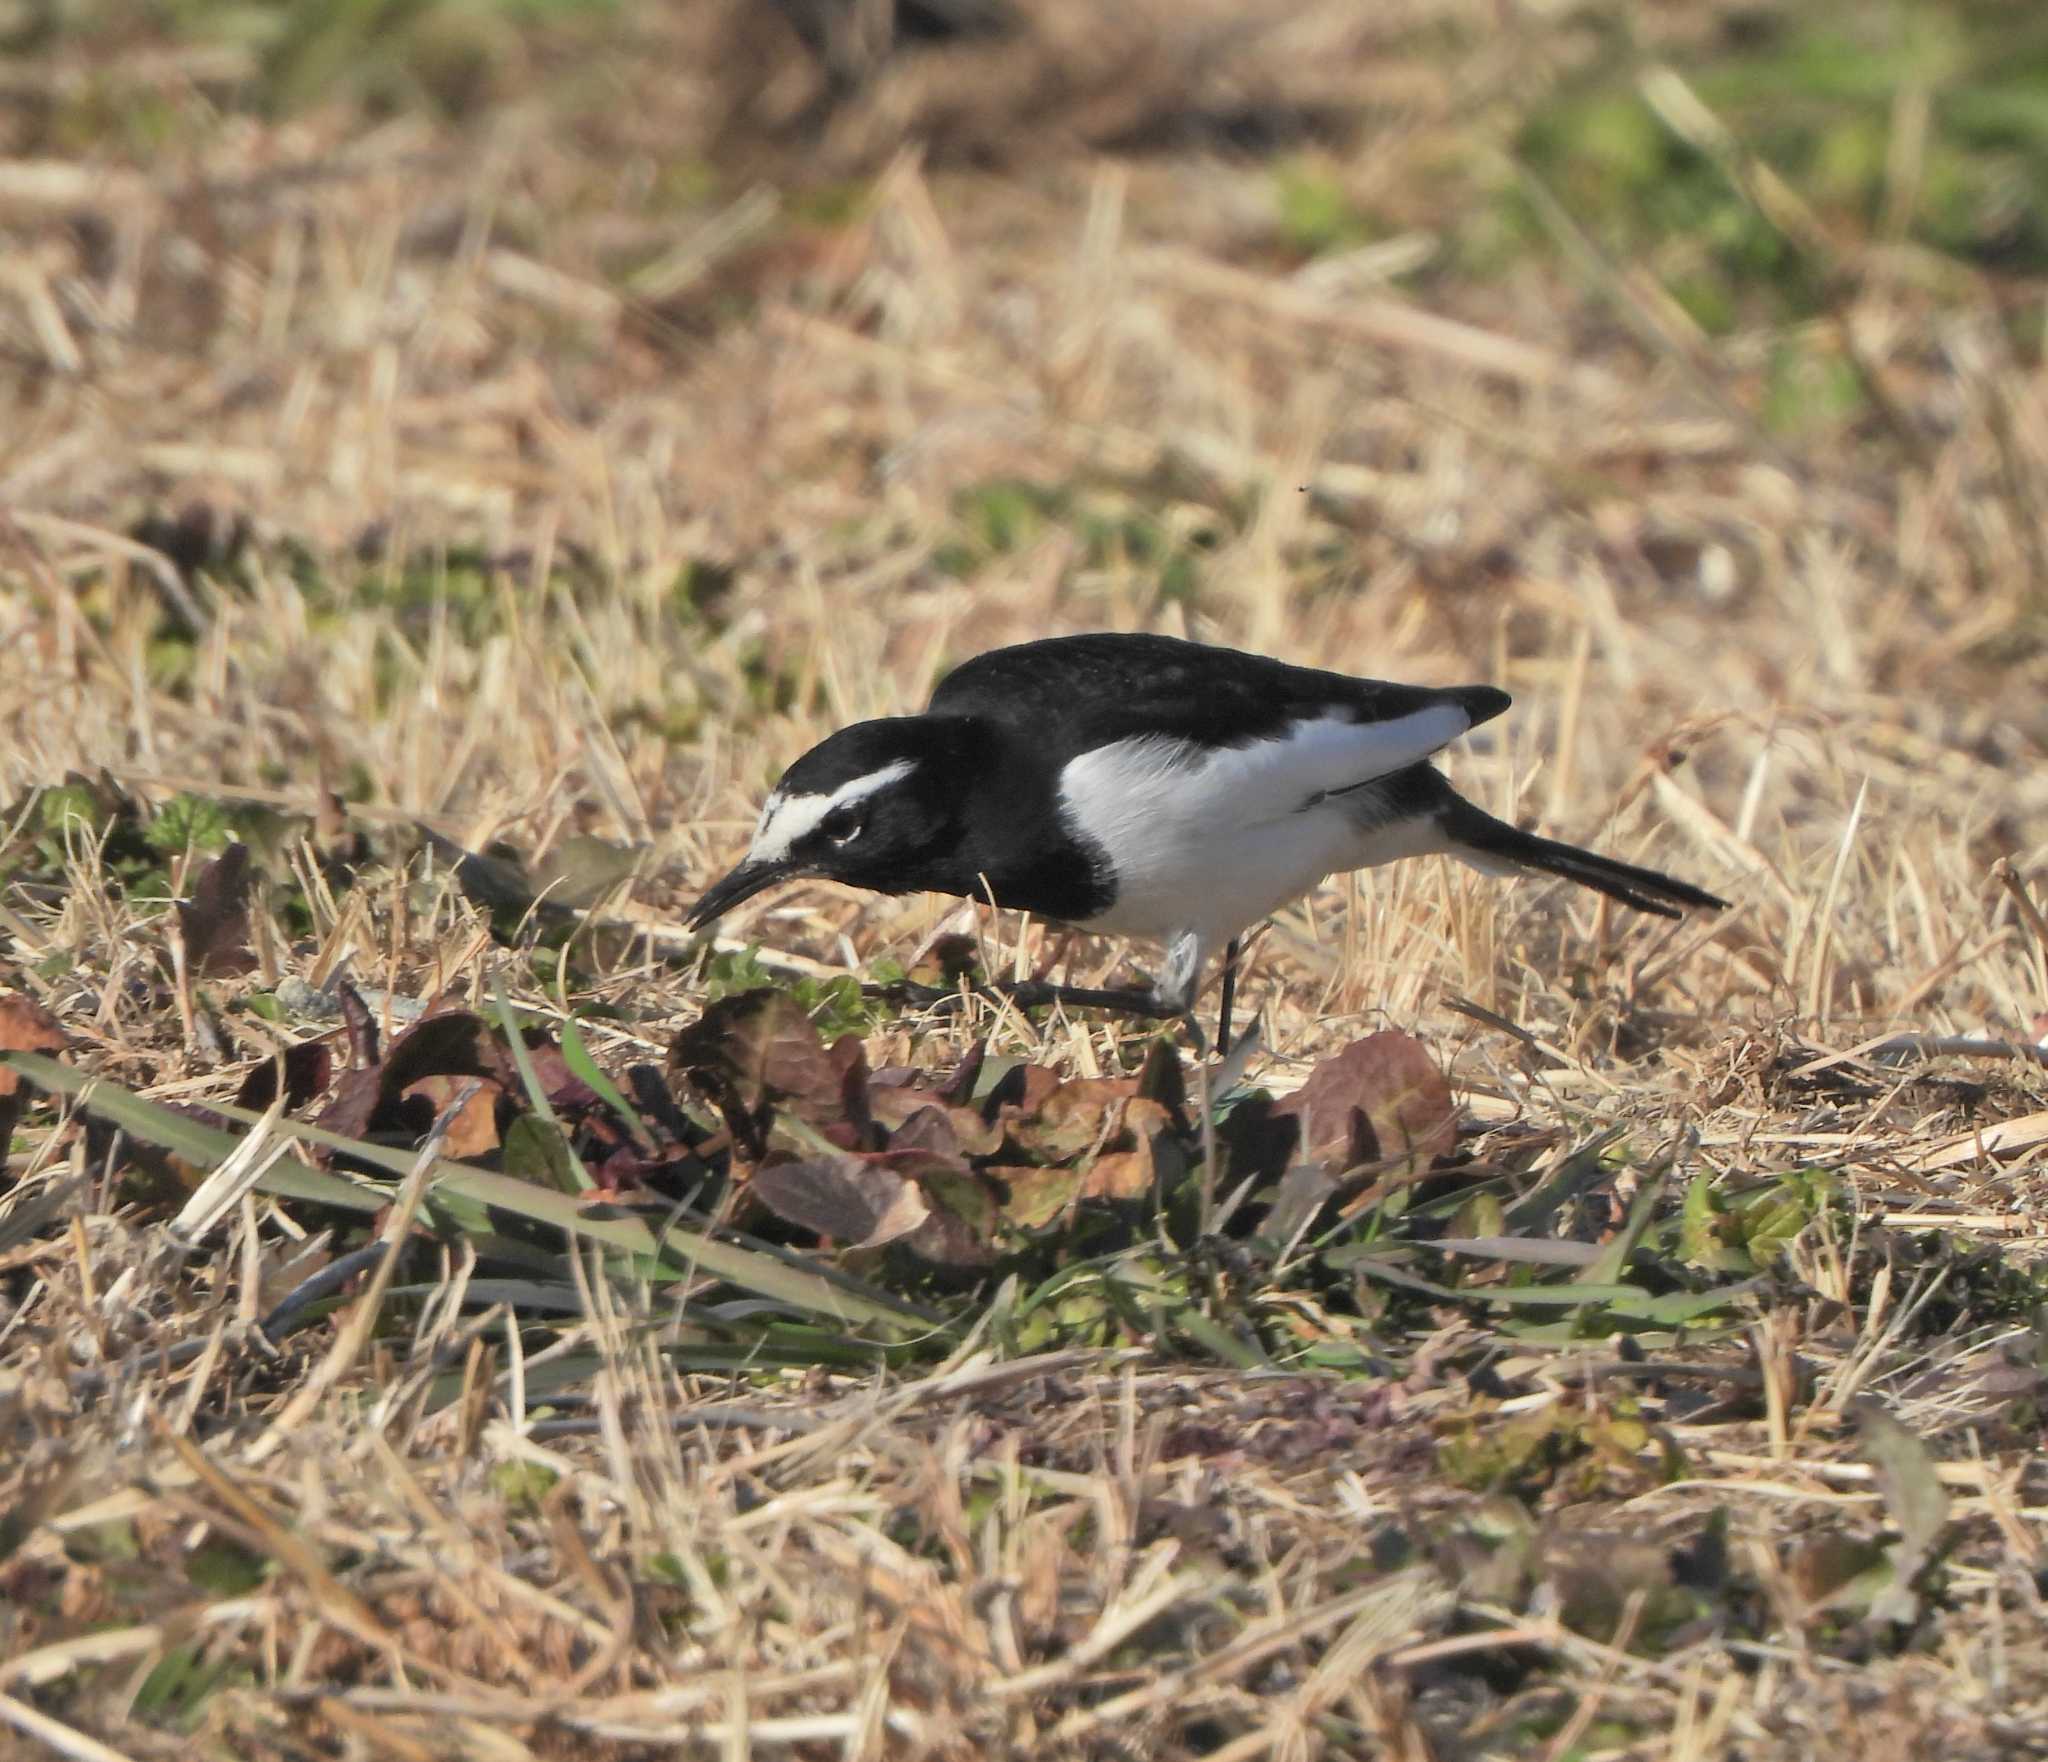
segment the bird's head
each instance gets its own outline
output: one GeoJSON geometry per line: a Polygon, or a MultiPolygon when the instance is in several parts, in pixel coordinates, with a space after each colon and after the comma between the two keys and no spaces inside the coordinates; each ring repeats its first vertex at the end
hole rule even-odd
{"type": "Polygon", "coordinates": [[[792,878],[816,876],[888,893],[947,887],[945,861],[955,841],[954,791],[965,781],[957,767],[964,730],[931,717],[898,717],[860,723],[834,733],[791,765],[766,800],[745,858],[706,891],[689,914],[690,927],[699,928],[771,885],[792,878]]]}

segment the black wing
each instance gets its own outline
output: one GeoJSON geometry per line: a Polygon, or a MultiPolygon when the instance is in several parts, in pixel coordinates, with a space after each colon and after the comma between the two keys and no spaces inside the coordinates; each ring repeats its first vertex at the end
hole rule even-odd
{"type": "Polygon", "coordinates": [[[1389,721],[1441,704],[1456,704],[1475,726],[1508,708],[1509,694],[1489,686],[1433,688],[1355,678],[1230,649],[1156,635],[1101,633],[1045,639],[991,651],[967,661],[940,680],[930,703],[932,712],[971,715],[1013,727],[1060,759],[1123,738],[1155,733],[1212,745],[1233,745],[1282,733],[1293,723],[1341,710],[1361,724],[1389,721]]]}

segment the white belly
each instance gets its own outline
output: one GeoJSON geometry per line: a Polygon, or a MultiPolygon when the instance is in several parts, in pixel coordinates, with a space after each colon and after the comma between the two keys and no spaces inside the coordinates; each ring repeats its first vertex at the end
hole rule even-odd
{"type": "Polygon", "coordinates": [[[1304,743],[1271,743],[1213,752],[1192,761],[1178,742],[1136,740],[1101,749],[1071,763],[1061,777],[1062,797],[1072,825],[1107,854],[1118,890],[1114,904],[1085,927],[1135,936],[1165,937],[1189,933],[1212,947],[1315,887],[1326,875],[1446,848],[1435,822],[1411,819],[1385,825],[1361,824],[1359,800],[1321,792],[1379,775],[1366,765],[1356,777],[1304,765],[1304,743]]]}
{"type": "Polygon", "coordinates": [[[1091,921],[1088,927],[1128,935],[1163,937],[1190,930],[1207,942],[1223,940],[1315,887],[1324,877],[1345,866],[1356,835],[1337,813],[1319,808],[1278,822],[1238,826],[1225,833],[1188,827],[1161,830],[1117,865],[1117,899],[1110,909],[1091,921]]]}

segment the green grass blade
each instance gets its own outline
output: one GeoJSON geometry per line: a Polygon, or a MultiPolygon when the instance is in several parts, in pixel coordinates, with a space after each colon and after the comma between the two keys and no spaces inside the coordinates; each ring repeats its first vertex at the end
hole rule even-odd
{"type": "Polygon", "coordinates": [[[638,1113],[628,1102],[609,1076],[597,1065],[573,1018],[564,1017],[560,1024],[560,1042],[565,1061],[571,1072],[587,1085],[618,1117],[639,1141],[645,1142],[645,1129],[638,1113]]]}
{"type": "MultiPolygon", "coordinates": [[[[38,1054],[19,1052],[0,1055],[0,1061],[43,1090],[73,1096],[84,1108],[138,1138],[204,1168],[214,1168],[238,1147],[239,1138],[94,1076],[38,1054]]],[[[291,1160],[275,1163],[255,1184],[270,1195],[373,1212],[388,1203],[388,1193],[291,1160]]],[[[301,1138],[291,1122],[279,1120],[272,1127],[283,1136],[301,1138]]],[[[250,1114],[241,1116],[253,1124],[263,1116],[250,1114]]],[[[410,1159],[401,1159],[401,1170],[410,1166],[410,1159]]]]}
{"type": "Polygon", "coordinates": [[[1663,1175],[1641,1185],[1622,1229],[1576,1277],[1582,1287],[1611,1287],[1617,1284],[1654,1218],[1666,1184],[1663,1175]]]}
{"type": "MultiPolygon", "coordinates": [[[[586,1216],[582,1196],[556,1192],[463,1163],[440,1163],[435,1188],[655,1262],[671,1276],[697,1271],[810,1314],[891,1331],[930,1328],[934,1320],[879,1292],[682,1228],[666,1229],[661,1239],[636,1216],[586,1216]]],[[[91,1111],[142,1138],[206,1167],[214,1166],[235,1148],[237,1138],[189,1119],[114,1085],[35,1054],[4,1054],[9,1065],[40,1087],[75,1096],[91,1111]]],[[[410,1171],[417,1154],[356,1141],[314,1127],[280,1119],[273,1128],[284,1136],[337,1149],[398,1175],[410,1171]]],[[[297,1166],[290,1173],[292,1196],[373,1211],[389,1201],[385,1192],[297,1166]]],[[[215,1111],[252,1124],[261,1116],[226,1105],[215,1111]]],[[[266,1191],[284,1192],[266,1180],[266,1191]]]]}
{"type": "Polygon", "coordinates": [[[499,973],[494,973],[492,979],[493,1002],[505,1042],[517,1069],[534,1115],[560,1134],[562,1147],[566,1154],[571,1178],[583,1192],[592,1189],[595,1184],[561,1126],[548,1097],[540,1082],[499,973]]]}

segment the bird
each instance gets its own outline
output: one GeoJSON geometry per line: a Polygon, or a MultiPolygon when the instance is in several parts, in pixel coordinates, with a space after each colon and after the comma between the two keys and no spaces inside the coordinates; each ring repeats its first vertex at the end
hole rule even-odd
{"type": "Polygon", "coordinates": [[[687,919],[698,930],[776,883],[814,876],[885,894],[927,891],[981,900],[1083,930],[1158,940],[1166,955],[1150,993],[1071,993],[1079,1001],[1116,1001],[1158,1016],[1190,1015],[1210,958],[1225,953],[1220,1041],[1229,1050],[1229,1002],[1241,932],[1334,874],[1428,854],[1448,855],[1492,876],[1540,873],[1567,879],[1642,912],[1670,918],[1728,903],[1681,879],[1515,828],[1462,797],[1430,760],[1452,742],[1509,708],[1510,694],[1488,684],[1437,688],[1362,678],[1159,634],[1092,633],[1039,639],[983,652],[944,675],[923,712],[862,721],[838,730],[794,760],[766,797],[745,856],[700,896],[687,919]]]}

